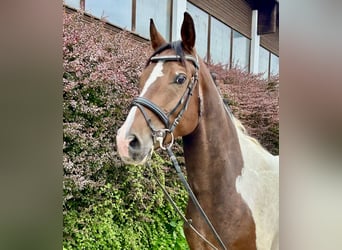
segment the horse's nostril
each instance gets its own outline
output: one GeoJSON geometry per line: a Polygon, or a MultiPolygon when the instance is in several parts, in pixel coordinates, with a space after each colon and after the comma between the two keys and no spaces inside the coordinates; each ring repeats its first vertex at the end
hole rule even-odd
{"type": "Polygon", "coordinates": [[[137,137],[136,136],[132,136],[132,138],[129,143],[129,147],[133,149],[138,149],[140,147],[140,143],[137,137]]]}

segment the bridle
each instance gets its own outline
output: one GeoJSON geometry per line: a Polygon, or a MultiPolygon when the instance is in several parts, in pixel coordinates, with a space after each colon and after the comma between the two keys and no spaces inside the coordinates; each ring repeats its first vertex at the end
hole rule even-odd
{"type": "MultiPolygon", "coordinates": [[[[184,58],[189,61],[192,62],[195,67],[195,72],[188,84],[186,89],[182,96],[173,109],[169,112],[167,114],[163,111],[154,103],[147,99],[143,97],[138,97],[133,100],[131,106],[136,106],[140,110],[144,117],[148,125],[152,132],[153,140],[159,142],[161,148],[165,150],[168,147],[172,147],[174,140],[173,132],[179,123],[185,111],[186,111],[195,87],[198,82],[198,74],[199,66],[197,58],[190,55],[185,55],[184,58]],[[160,129],[156,129],[153,125],[144,108],[148,109],[156,115],[166,128],[160,129]],[[178,110],[181,105],[183,105],[173,122],[170,121],[170,117],[178,110]],[[171,137],[171,142],[167,146],[163,143],[168,133],[171,137]]],[[[177,55],[169,55],[165,56],[154,56],[149,59],[149,62],[168,61],[181,61],[181,56],[177,55]]]]}
{"type": "MultiPolygon", "coordinates": [[[[159,142],[161,148],[167,151],[180,179],[188,193],[194,204],[209,227],[218,242],[224,250],[227,249],[207,216],[198,201],[180,168],[177,160],[171,149],[174,141],[174,137],[173,132],[179,123],[184,113],[187,109],[194,89],[198,82],[198,77],[199,65],[196,53],[196,58],[191,55],[184,55],[185,60],[192,62],[195,68],[195,72],[188,83],[187,88],[180,99],[172,110],[166,114],[165,112],[160,109],[157,105],[146,98],[142,97],[138,97],[133,100],[131,106],[136,106],[142,113],[146,122],[151,130],[154,142],[159,142]],[[156,129],[153,125],[151,120],[144,109],[146,108],[156,115],[165,126],[163,129],[156,129]],[[170,121],[170,117],[178,110],[181,105],[183,105],[173,122],[170,121]],[[171,141],[168,145],[164,145],[164,141],[168,133],[171,137],[171,141]]],[[[191,219],[187,219],[182,213],[166,190],[161,184],[156,176],[155,178],[159,185],[174,208],[180,215],[184,221],[197,235],[214,249],[218,249],[192,226],[191,219]]],[[[156,53],[149,59],[148,63],[162,61],[182,61],[183,59],[181,55],[155,55],[156,53]]],[[[157,50],[157,52],[168,48],[169,44],[168,44],[157,50]]],[[[199,117],[201,113],[199,109],[199,117]]]]}

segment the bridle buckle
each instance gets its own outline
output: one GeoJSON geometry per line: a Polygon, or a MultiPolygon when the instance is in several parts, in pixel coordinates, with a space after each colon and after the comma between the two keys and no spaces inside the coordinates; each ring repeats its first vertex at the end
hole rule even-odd
{"type": "Polygon", "coordinates": [[[171,148],[174,142],[174,136],[172,132],[168,129],[159,129],[154,131],[153,132],[153,137],[155,141],[159,142],[160,148],[164,150],[169,149],[171,148]],[[169,133],[171,137],[171,141],[168,145],[164,144],[165,139],[168,133],[169,133]]]}

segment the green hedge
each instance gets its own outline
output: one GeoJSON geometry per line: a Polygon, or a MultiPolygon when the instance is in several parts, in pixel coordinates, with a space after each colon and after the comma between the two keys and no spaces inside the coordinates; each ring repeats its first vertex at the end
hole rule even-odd
{"type": "MultiPolygon", "coordinates": [[[[142,167],[124,166],[120,171],[126,172],[121,177],[122,184],[119,188],[112,184],[107,184],[97,189],[85,188],[78,199],[69,200],[64,210],[64,238],[63,249],[115,249],[188,249],[185,237],[183,231],[183,222],[167,200],[164,200],[164,196],[154,179],[153,179],[149,170],[142,167]]],[[[185,208],[187,195],[175,180],[168,189],[176,202],[181,209],[185,208]]],[[[160,169],[160,165],[167,165],[167,163],[155,154],[153,168],[160,180],[164,183],[167,177],[164,171],[160,169]]],[[[171,175],[168,179],[174,179],[171,175]]]]}

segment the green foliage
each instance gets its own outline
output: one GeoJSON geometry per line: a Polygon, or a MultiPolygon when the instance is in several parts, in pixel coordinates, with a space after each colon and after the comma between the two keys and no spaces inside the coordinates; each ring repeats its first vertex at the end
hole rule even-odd
{"type": "MultiPolygon", "coordinates": [[[[120,179],[122,180],[122,185],[116,186],[108,183],[97,190],[88,188],[85,188],[82,196],[77,199],[70,200],[65,204],[64,215],[64,240],[63,245],[64,249],[188,249],[182,226],[183,222],[167,200],[164,200],[164,196],[161,190],[157,185],[150,172],[146,167],[138,166],[122,166],[120,179]],[[151,192],[152,196],[145,192],[151,192]],[[131,168],[129,172],[127,168],[131,168]]],[[[178,183],[172,176],[174,173],[170,172],[168,177],[160,167],[161,164],[166,165],[170,164],[165,162],[157,155],[155,154],[152,168],[162,183],[167,179],[172,181],[171,186],[165,186],[169,190],[174,200],[181,209],[185,208],[187,196],[178,183]]]]}

